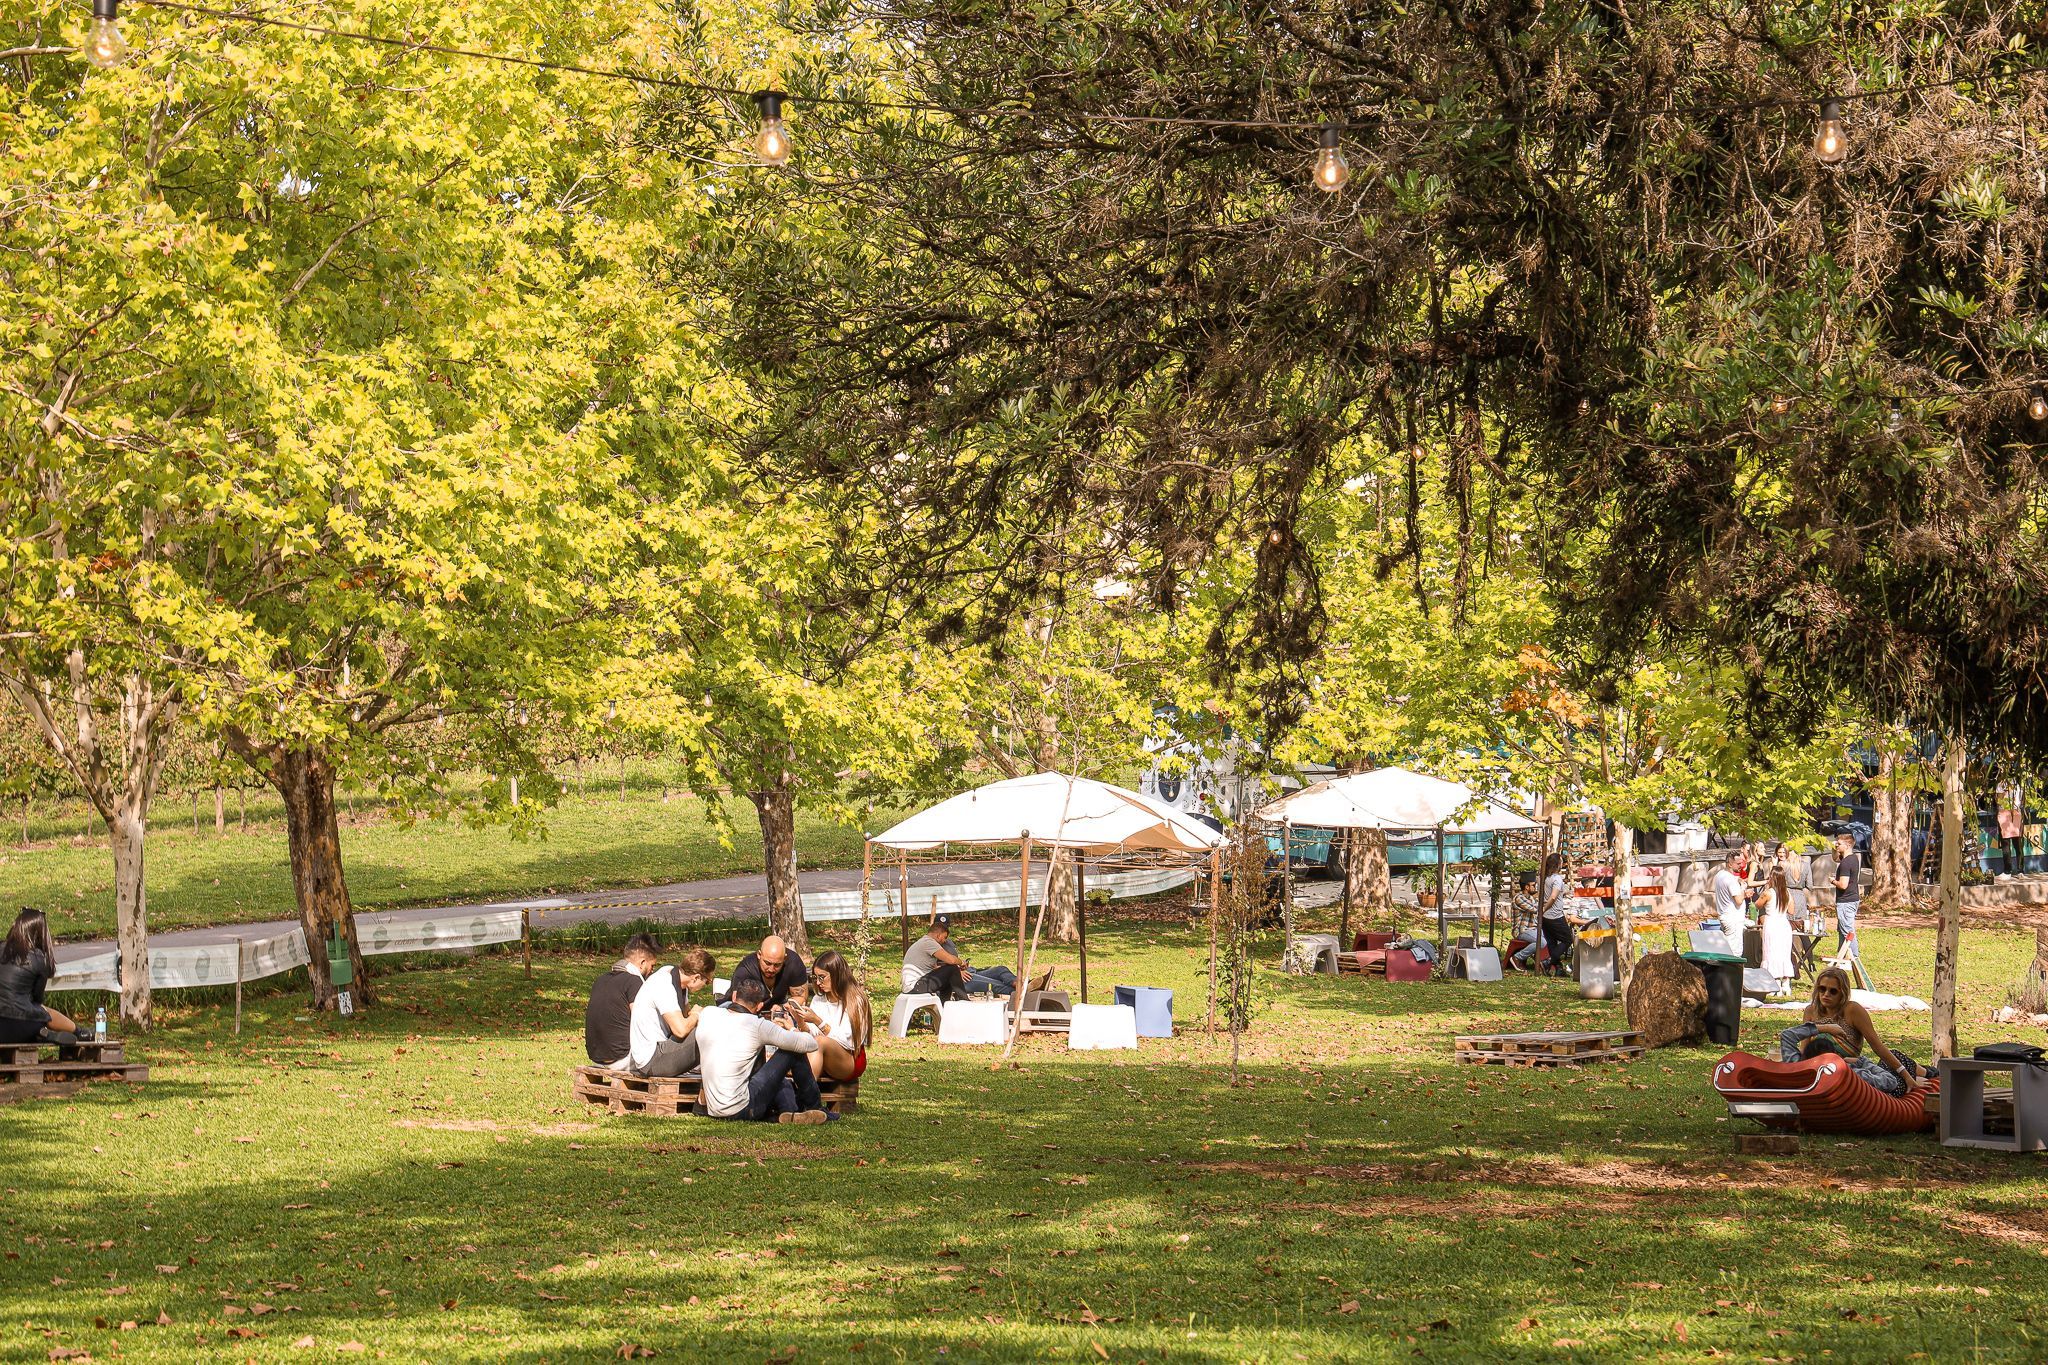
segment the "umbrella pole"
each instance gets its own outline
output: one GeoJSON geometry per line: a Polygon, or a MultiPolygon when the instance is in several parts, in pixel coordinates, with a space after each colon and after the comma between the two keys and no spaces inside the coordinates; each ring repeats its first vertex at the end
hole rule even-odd
{"type": "Polygon", "coordinates": [[[908,931],[909,889],[907,865],[907,849],[899,853],[899,919],[902,950],[907,954],[910,944],[908,931]]]}
{"type": "MultiPolygon", "coordinates": [[[[1002,1062],[1011,1062],[1017,1045],[1021,1037],[1025,998],[1024,983],[1029,977],[1020,975],[1018,985],[1012,993],[1009,1036],[1002,1062]]],[[[1023,961],[1023,971],[1028,972],[1035,964],[1035,957],[1051,896],[1051,885],[1049,879],[1047,896],[1042,899],[1032,930],[1029,956],[1023,961]]],[[[1052,865],[1048,861],[1048,877],[1052,865]]],[[[1020,908],[1020,929],[1023,912],[1020,908]]]]}
{"type": "Polygon", "coordinates": [[[1082,1003],[1088,1003],[1087,968],[1087,941],[1085,867],[1085,856],[1077,850],[1075,860],[1075,883],[1077,922],[1079,937],[1079,989],[1082,1003]]]}
{"type": "Polygon", "coordinates": [[[1346,951],[1349,940],[1348,926],[1352,907],[1352,860],[1355,855],[1355,844],[1357,832],[1354,828],[1343,831],[1344,849],[1341,867],[1343,882],[1337,952],[1346,951]]]}

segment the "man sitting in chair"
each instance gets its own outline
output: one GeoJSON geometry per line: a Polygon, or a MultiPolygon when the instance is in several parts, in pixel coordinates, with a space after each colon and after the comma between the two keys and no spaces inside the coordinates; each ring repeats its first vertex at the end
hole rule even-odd
{"type": "Polygon", "coordinates": [[[1002,964],[985,970],[970,968],[964,954],[956,951],[950,941],[950,917],[942,914],[933,917],[928,932],[910,947],[904,959],[901,980],[905,993],[937,995],[942,1001],[965,999],[974,994],[1010,996],[1015,990],[1015,973],[1002,964]]]}

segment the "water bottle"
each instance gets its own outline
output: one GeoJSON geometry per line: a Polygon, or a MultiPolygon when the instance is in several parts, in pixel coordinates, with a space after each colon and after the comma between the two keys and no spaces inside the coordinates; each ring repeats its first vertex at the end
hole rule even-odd
{"type": "Polygon", "coordinates": [[[103,1043],[107,1038],[107,1013],[105,1008],[102,1004],[97,1010],[94,1028],[94,1041],[103,1043]]]}

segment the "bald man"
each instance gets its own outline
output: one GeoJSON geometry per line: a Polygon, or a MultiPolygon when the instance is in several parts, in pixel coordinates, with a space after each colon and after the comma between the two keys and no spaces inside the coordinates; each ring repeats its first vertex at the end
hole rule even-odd
{"type": "Polygon", "coordinates": [[[786,1003],[791,989],[808,983],[809,975],[801,958],[789,949],[785,941],[779,935],[770,935],[762,941],[758,950],[741,959],[733,971],[731,986],[736,988],[741,981],[751,979],[763,983],[766,1006],[772,1008],[786,1003]]]}

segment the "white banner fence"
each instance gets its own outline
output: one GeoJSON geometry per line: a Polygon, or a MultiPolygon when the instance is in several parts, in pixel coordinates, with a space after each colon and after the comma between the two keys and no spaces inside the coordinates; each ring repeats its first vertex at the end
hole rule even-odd
{"type": "MultiPolygon", "coordinates": [[[[527,914],[536,928],[547,928],[546,915],[579,908],[552,897],[543,901],[503,903],[423,915],[413,911],[358,915],[357,929],[365,956],[438,951],[463,951],[522,939],[527,914]]],[[[310,961],[303,931],[294,928],[194,945],[151,944],[150,977],[154,989],[226,986],[283,974],[310,961]]],[[[1016,880],[911,887],[909,914],[921,920],[934,910],[949,914],[1014,909],[1019,898],[1016,880]]],[[[1192,868],[1104,872],[1086,878],[1087,891],[1105,890],[1114,898],[1148,897],[1192,882],[1192,868]]],[[[119,954],[110,950],[60,962],[48,989],[62,991],[119,991],[119,954]]],[[[806,922],[858,920],[862,893],[857,890],[803,892],[801,899],[806,922]]],[[[901,913],[900,888],[879,869],[869,894],[870,915],[891,920],[901,913]]],[[[1029,904],[1043,903],[1046,882],[1042,875],[1031,878],[1029,904]]],[[[679,898],[673,905],[697,905],[703,902],[679,898]]],[[[734,915],[737,919],[761,918],[761,914],[734,915]]]]}

